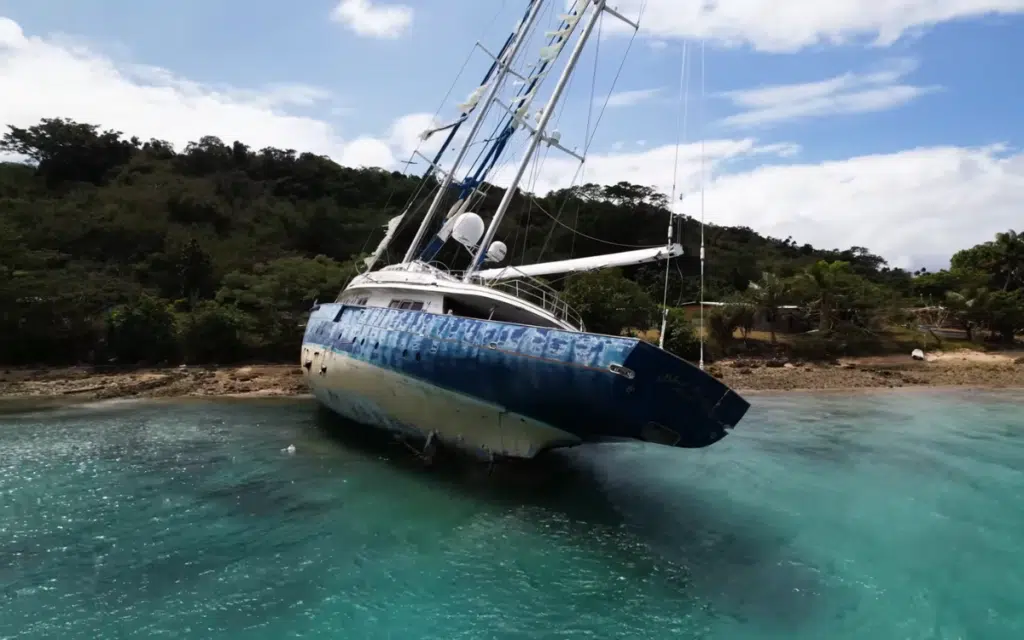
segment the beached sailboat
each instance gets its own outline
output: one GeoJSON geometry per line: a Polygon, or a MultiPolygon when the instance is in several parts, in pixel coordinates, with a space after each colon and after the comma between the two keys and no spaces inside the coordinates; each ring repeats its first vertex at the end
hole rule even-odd
{"type": "Polygon", "coordinates": [[[301,362],[311,390],[320,403],[346,418],[404,436],[440,443],[485,459],[533,457],[544,450],[612,439],[638,440],[686,448],[706,447],[720,440],[745,414],[750,404],[700,368],[637,338],[588,333],[579,315],[538,277],[667,260],[682,254],[681,246],[670,241],[664,246],[556,262],[482,269],[485,263],[502,263],[508,248],[494,237],[527,169],[542,145],[585,159],[560,144],[560,135],[548,130],[556,107],[602,14],[639,26],[606,5],[605,0],[576,0],[548,33],[537,59],[518,65],[524,45],[535,34],[545,0],[530,0],[523,17],[496,55],[485,51],[493,61],[483,81],[460,107],[454,123],[425,132],[424,139],[447,131],[447,138],[433,159],[416,153],[430,164],[423,181],[437,182],[437,190],[402,261],[374,270],[403,220],[415,210],[413,203],[388,223],[384,239],[366,262],[367,270],[352,280],[333,303],[313,306],[302,343],[301,362]],[[514,134],[525,131],[529,142],[488,225],[470,208],[481,200],[484,181],[514,134]],[[463,181],[454,179],[489,112],[497,113],[503,122],[463,181]],[[473,253],[466,270],[454,273],[432,261],[450,239],[473,253]],[[554,65],[567,53],[567,59],[544,106],[532,113],[537,96],[554,65]],[[457,186],[459,195],[436,234],[420,249],[443,202],[457,186]],[[472,122],[470,130],[447,168],[440,162],[463,125],[472,122]],[[502,91],[519,86],[513,98],[502,99],[502,91]]]}

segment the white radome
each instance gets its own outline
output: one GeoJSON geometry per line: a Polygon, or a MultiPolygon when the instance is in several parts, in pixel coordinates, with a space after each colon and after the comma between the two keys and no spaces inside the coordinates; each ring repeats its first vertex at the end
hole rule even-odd
{"type": "Polygon", "coordinates": [[[477,213],[467,212],[460,215],[456,221],[452,233],[452,238],[467,248],[471,248],[476,247],[485,231],[485,224],[477,213]]]}
{"type": "Polygon", "coordinates": [[[507,248],[506,244],[500,241],[495,241],[490,246],[487,253],[487,261],[492,262],[499,263],[503,261],[507,255],[507,248]]]}

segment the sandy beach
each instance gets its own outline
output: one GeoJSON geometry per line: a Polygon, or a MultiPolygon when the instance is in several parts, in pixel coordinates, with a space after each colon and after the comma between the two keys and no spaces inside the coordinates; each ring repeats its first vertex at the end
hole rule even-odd
{"type": "MultiPolygon", "coordinates": [[[[842,359],[831,363],[809,363],[757,360],[725,360],[708,365],[709,372],[739,391],[846,390],[880,388],[925,387],[1024,388],[1024,353],[987,353],[971,351],[929,353],[924,361],[916,361],[907,356],[842,359]]],[[[152,398],[217,396],[222,397],[291,397],[307,394],[299,365],[262,364],[225,367],[204,366],[121,370],[106,370],[87,367],[57,368],[21,368],[0,370],[0,398],[64,398],[70,400],[90,400],[120,398],[152,398]]]]}

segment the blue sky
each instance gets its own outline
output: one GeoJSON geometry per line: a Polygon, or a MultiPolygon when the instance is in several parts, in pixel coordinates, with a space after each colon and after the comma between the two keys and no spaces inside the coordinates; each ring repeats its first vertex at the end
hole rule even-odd
{"type": "MultiPolygon", "coordinates": [[[[1018,203],[1024,200],[1023,75],[1013,60],[1024,60],[1024,0],[892,0],[869,4],[855,0],[792,0],[782,9],[767,0],[718,0],[701,12],[701,0],[646,0],[644,29],[634,42],[615,90],[622,104],[605,112],[584,177],[601,183],[625,179],[671,189],[681,47],[690,42],[689,118],[680,176],[681,191],[691,196],[705,189],[708,219],[827,246],[867,245],[901,266],[942,263],[955,249],[986,239],[1023,218],[1018,203]],[[706,92],[701,100],[698,37],[706,43],[706,92]]],[[[0,0],[0,124],[28,125],[42,117],[63,115],[181,144],[204,133],[326,153],[342,162],[398,167],[445,94],[476,39],[496,50],[524,9],[524,0],[306,0],[300,4],[266,0],[147,1],[0,0]]],[[[594,57],[600,51],[595,95],[604,97],[630,39],[607,21],[582,60],[559,122],[567,146],[581,146],[589,109],[594,57]]],[[[486,68],[487,60],[477,53],[441,113],[447,120],[486,68]]],[[[561,187],[573,174],[571,158],[560,156],[532,188],[561,187]]],[[[635,17],[644,0],[618,0],[622,12],[635,17]]]]}

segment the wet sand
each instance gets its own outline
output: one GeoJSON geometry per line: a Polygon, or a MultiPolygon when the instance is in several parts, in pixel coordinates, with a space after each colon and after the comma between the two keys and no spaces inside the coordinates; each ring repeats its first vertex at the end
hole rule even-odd
{"type": "MultiPolygon", "coordinates": [[[[708,365],[708,371],[739,391],[849,390],[879,388],[927,387],[1024,388],[1024,353],[992,354],[968,351],[948,353],[932,353],[923,361],[916,361],[907,356],[845,359],[830,363],[809,363],[757,360],[725,360],[708,365]]],[[[122,398],[217,397],[294,397],[308,394],[299,365],[262,365],[223,367],[184,367],[123,370],[105,370],[88,367],[0,369],[0,399],[61,398],[71,401],[122,398]]]]}

